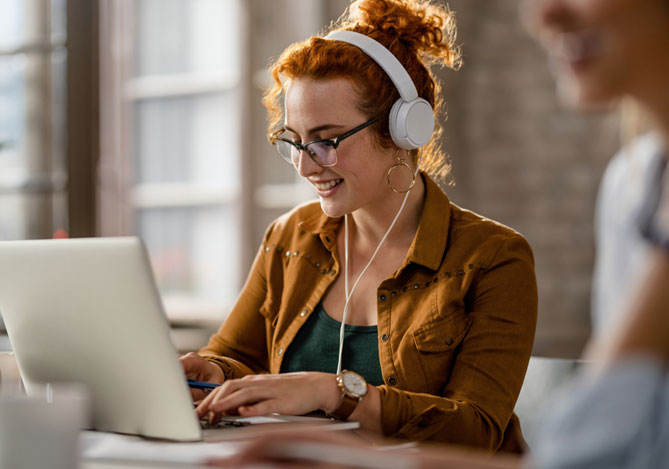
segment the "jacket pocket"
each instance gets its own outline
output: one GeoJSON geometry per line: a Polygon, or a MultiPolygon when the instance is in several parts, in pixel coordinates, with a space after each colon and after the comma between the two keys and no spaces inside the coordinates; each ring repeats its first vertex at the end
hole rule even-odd
{"type": "Polygon", "coordinates": [[[441,394],[449,379],[461,344],[470,329],[472,321],[464,312],[460,312],[443,319],[423,325],[413,332],[414,344],[418,352],[419,358],[426,381],[432,394],[441,394]]]}

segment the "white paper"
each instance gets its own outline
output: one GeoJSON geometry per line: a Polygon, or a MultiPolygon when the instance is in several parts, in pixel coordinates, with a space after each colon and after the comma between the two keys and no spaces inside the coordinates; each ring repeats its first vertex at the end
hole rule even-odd
{"type": "Polygon", "coordinates": [[[188,464],[199,464],[213,458],[222,458],[234,455],[243,443],[235,442],[218,442],[214,443],[200,442],[173,442],[149,440],[140,437],[102,432],[86,431],[81,434],[82,459],[99,460],[161,462],[188,464]]]}

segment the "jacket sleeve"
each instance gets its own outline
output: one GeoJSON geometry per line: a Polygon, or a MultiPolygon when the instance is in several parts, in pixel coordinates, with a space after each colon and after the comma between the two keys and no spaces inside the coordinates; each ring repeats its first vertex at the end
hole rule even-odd
{"type": "MultiPolygon", "coordinates": [[[[473,282],[466,300],[467,315],[471,326],[462,341],[448,381],[441,396],[403,391],[387,385],[380,386],[382,406],[382,424],[385,435],[416,440],[430,440],[453,444],[480,447],[494,452],[509,445],[504,440],[507,426],[519,426],[513,411],[525,374],[532,348],[536,323],[538,299],[532,251],[528,243],[519,235],[514,235],[502,242],[478,280],[473,282]]],[[[510,429],[517,432],[520,440],[520,429],[510,429]]]]}
{"type": "Polygon", "coordinates": [[[267,373],[269,369],[268,358],[267,319],[262,313],[262,307],[268,295],[267,257],[265,247],[268,238],[274,226],[270,225],[253,263],[248,277],[236,302],[225,321],[216,333],[210,337],[208,345],[199,350],[200,355],[220,366],[226,378],[238,378],[250,374],[267,373]]]}

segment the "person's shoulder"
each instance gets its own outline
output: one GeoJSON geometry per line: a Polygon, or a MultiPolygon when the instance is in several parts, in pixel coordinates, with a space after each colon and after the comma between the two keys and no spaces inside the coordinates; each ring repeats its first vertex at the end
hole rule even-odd
{"type": "Polygon", "coordinates": [[[614,158],[624,155],[630,156],[633,158],[650,158],[655,155],[664,150],[664,140],[660,134],[656,132],[648,132],[638,136],[630,141],[619,150],[614,158]]]}
{"type": "Polygon", "coordinates": [[[484,265],[493,261],[502,248],[506,246],[506,251],[513,251],[533,263],[533,255],[531,247],[523,235],[514,229],[499,222],[481,215],[471,210],[463,208],[449,200],[443,189],[426,174],[424,178],[427,190],[426,205],[423,216],[429,217],[430,227],[440,226],[447,231],[447,242],[444,247],[449,253],[450,259],[469,258],[474,253],[484,265]]]}
{"type": "Polygon", "coordinates": [[[662,137],[656,133],[650,132],[634,139],[620,149],[610,160],[603,174],[599,187],[597,199],[597,212],[600,217],[612,210],[617,212],[623,207],[629,207],[634,206],[635,201],[638,202],[654,172],[658,159],[663,157],[664,145],[662,137]]]}
{"type": "Polygon", "coordinates": [[[450,247],[463,246],[478,250],[485,257],[494,257],[504,245],[509,249],[523,251],[532,256],[532,249],[526,238],[516,230],[504,224],[481,215],[475,212],[461,207],[451,202],[451,218],[449,240],[450,247]]]}
{"type": "Polygon", "coordinates": [[[654,162],[658,158],[662,156],[665,150],[664,145],[664,141],[660,135],[655,132],[649,132],[634,139],[625,145],[611,158],[604,175],[604,180],[617,180],[622,178],[628,179],[636,174],[642,176],[654,162]]]}
{"type": "Polygon", "coordinates": [[[291,210],[281,215],[270,224],[267,230],[265,239],[278,239],[293,235],[298,229],[316,232],[329,221],[329,217],[323,213],[318,200],[312,200],[303,203],[295,207],[291,210]]]}
{"type": "Polygon", "coordinates": [[[451,201],[442,187],[427,174],[423,174],[426,187],[426,204],[422,217],[428,217],[430,224],[434,224],[440,217],[447,222],[443,225],[448,227],[449,237],[459,237],[474,238],[478,240],[493,237],[506,238],[523,237],[517,231],[503,224],[460,206],[451,201]]]}

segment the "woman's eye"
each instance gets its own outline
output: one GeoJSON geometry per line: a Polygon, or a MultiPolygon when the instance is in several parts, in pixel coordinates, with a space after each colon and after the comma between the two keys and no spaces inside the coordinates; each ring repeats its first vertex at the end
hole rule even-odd
{"type": "Polygon", "coordinates": [[[314,146],[316,146],[316,145],[321,148],[329,148],[334,146],[334,141],[332,140],[320,140],[315,143],[314,146]]]}

